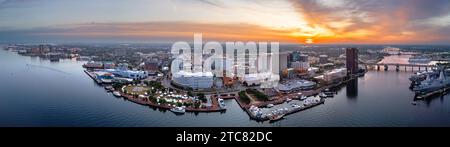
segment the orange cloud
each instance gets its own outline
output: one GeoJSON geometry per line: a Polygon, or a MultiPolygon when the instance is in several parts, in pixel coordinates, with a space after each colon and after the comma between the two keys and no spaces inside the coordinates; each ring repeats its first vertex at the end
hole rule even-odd
{"type": "Polygon", "coordinates": [[[314,36],[315,42],[324,43],[378,43],[386,44],[395,43],[421,43],[448,42],[450,39],[444,32],[450,33],[450,26],[442,27],[418,24],[417,21],[421,21],[430,18],[444,16],[450,14],[450,1],[446,0],[425,1],[421,0],[397,0],[393,1],[389,0],[365,1],[343,0],[328,1],[320,0],[291,0],[297,10],[304,18],[310,26],[317,26],[335,35],[314,36]]]}
{"type": "Polygon", "coordinates": [[[109,23],[76,25],[69,28],[41,31],[29,33],[36,36],[48,36],[77,37],[104,38],[129,38],[150,39],[156,39],[154,38],[163,39],[169,41],[189,41],[193,39],[193,33],[203,33],[203,40],[220,41],[264,41],[296,43],[302,43],[307,39],[312,39],[308,36],[298,36],[292,35],[293,30],[278,30],[256,25],[244,24],[212,24],[185,22],[151,22],[147,23],[109,23]]]}

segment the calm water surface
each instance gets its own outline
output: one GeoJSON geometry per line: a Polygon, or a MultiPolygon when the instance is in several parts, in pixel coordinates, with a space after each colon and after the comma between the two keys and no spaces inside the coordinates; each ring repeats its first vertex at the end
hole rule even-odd
{"type": "Polygon", "coordinates": [[[140,105],[121,99],[116,98],[94,83],[83,71],[81,65],[84,63],[72,60],[62,60],[58,62],[52,62],[35,57],[24,57],[12,52],[0,50],[0,102],[0,126],[129,126],[133,127],[158,126],[170,127],[185,126],[280,126],[450,126],[450,96],[437,97],[428,101],[420,101],[417,106],[411,105],[414,95],[408,88],[409,84],[408,77],[413,72],[375,71],[369,72],[364,76],[341,88],[335,97],[327,100],[324,104],[311,109],[290,115],[285,119],[275,123],[261,122],[250,120],[246,113],[242,110],[234,100],[225,100],[228,110],[224,113],[188,113],[184,115],[178,116],[169,111],[163,111],[140,105]]]}

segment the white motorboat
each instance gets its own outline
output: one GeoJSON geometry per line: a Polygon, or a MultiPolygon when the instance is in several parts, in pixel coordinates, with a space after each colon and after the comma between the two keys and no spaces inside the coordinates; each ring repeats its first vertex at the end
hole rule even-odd
{"type": "Polygon", "coordinates": [[[291,98],[287,98],[286,101],[287,102],[289,102],[293,100],[291,98]]]}
{"type": "Polygon", "coordinates": [[[176,107],[172,108],[169,110],[177,114],[184,114],[185,112],[185,108],[183,107],[176,107]]]}
{"type": "Polygon", "coordinates": [[[218,101],[220,108],[225,109],[226,107],[226,106],[223,99],[222,98],[218,98],[218,101]]]}
{"type": "Polygon", "coordinates": [[[307,98],[307,96],[302,96],[301,95],[300,100],[306,100],[307,98]]]}
{"type": "Polygon", "coordinates": [[[120,92],[116,91],[115,92],[114,90],[113,95],[117,97],[121,97],[121,96],[120,92]]]}
{"type": "Polygon", "coordinates": [[[106,86],[105,89],[106,90],[109,92],[111,92],[115,89],[111,86],[106,86]]]}

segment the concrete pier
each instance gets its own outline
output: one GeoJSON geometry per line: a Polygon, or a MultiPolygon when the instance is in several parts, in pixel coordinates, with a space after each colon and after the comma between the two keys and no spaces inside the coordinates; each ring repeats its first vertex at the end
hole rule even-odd
{"type": "Polygon", "coordinates": [[[449,90],[450,92],[450,87],[446,87],[435,91],[424,94],[417,95],[415,98],[416,100],[420,100],[424,99],[437,95],[441,94],[442,95],[448,94],[449,90]]]}

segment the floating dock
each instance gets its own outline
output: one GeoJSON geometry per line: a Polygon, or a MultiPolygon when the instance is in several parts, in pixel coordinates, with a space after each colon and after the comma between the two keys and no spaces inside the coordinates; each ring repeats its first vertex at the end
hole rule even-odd
{"type": "MultiPolygon", "coordinates": [[[[298,112],[306,110],[314,107],[325,103],[325,99],[323,98],[321,98],[319,102],[315,103],[311,103],[310,105],[304,106],[297,108],[292,109],[282,115],[286,116],[297,112],[298,112]]],[[[255,116],[249,109],[245,109],[245,110],[250,117],[251,119],[259,121],[266,121],[271,120],[267,117],[265,117],[263,118],[255,116]]]]}
{"type": "Polygon", "coordinates": [[[98,84],[102,84],[102,81],[96,78],[95,74],[87,70],[84,70],[84,72],[88,75],[98,84]]]}

